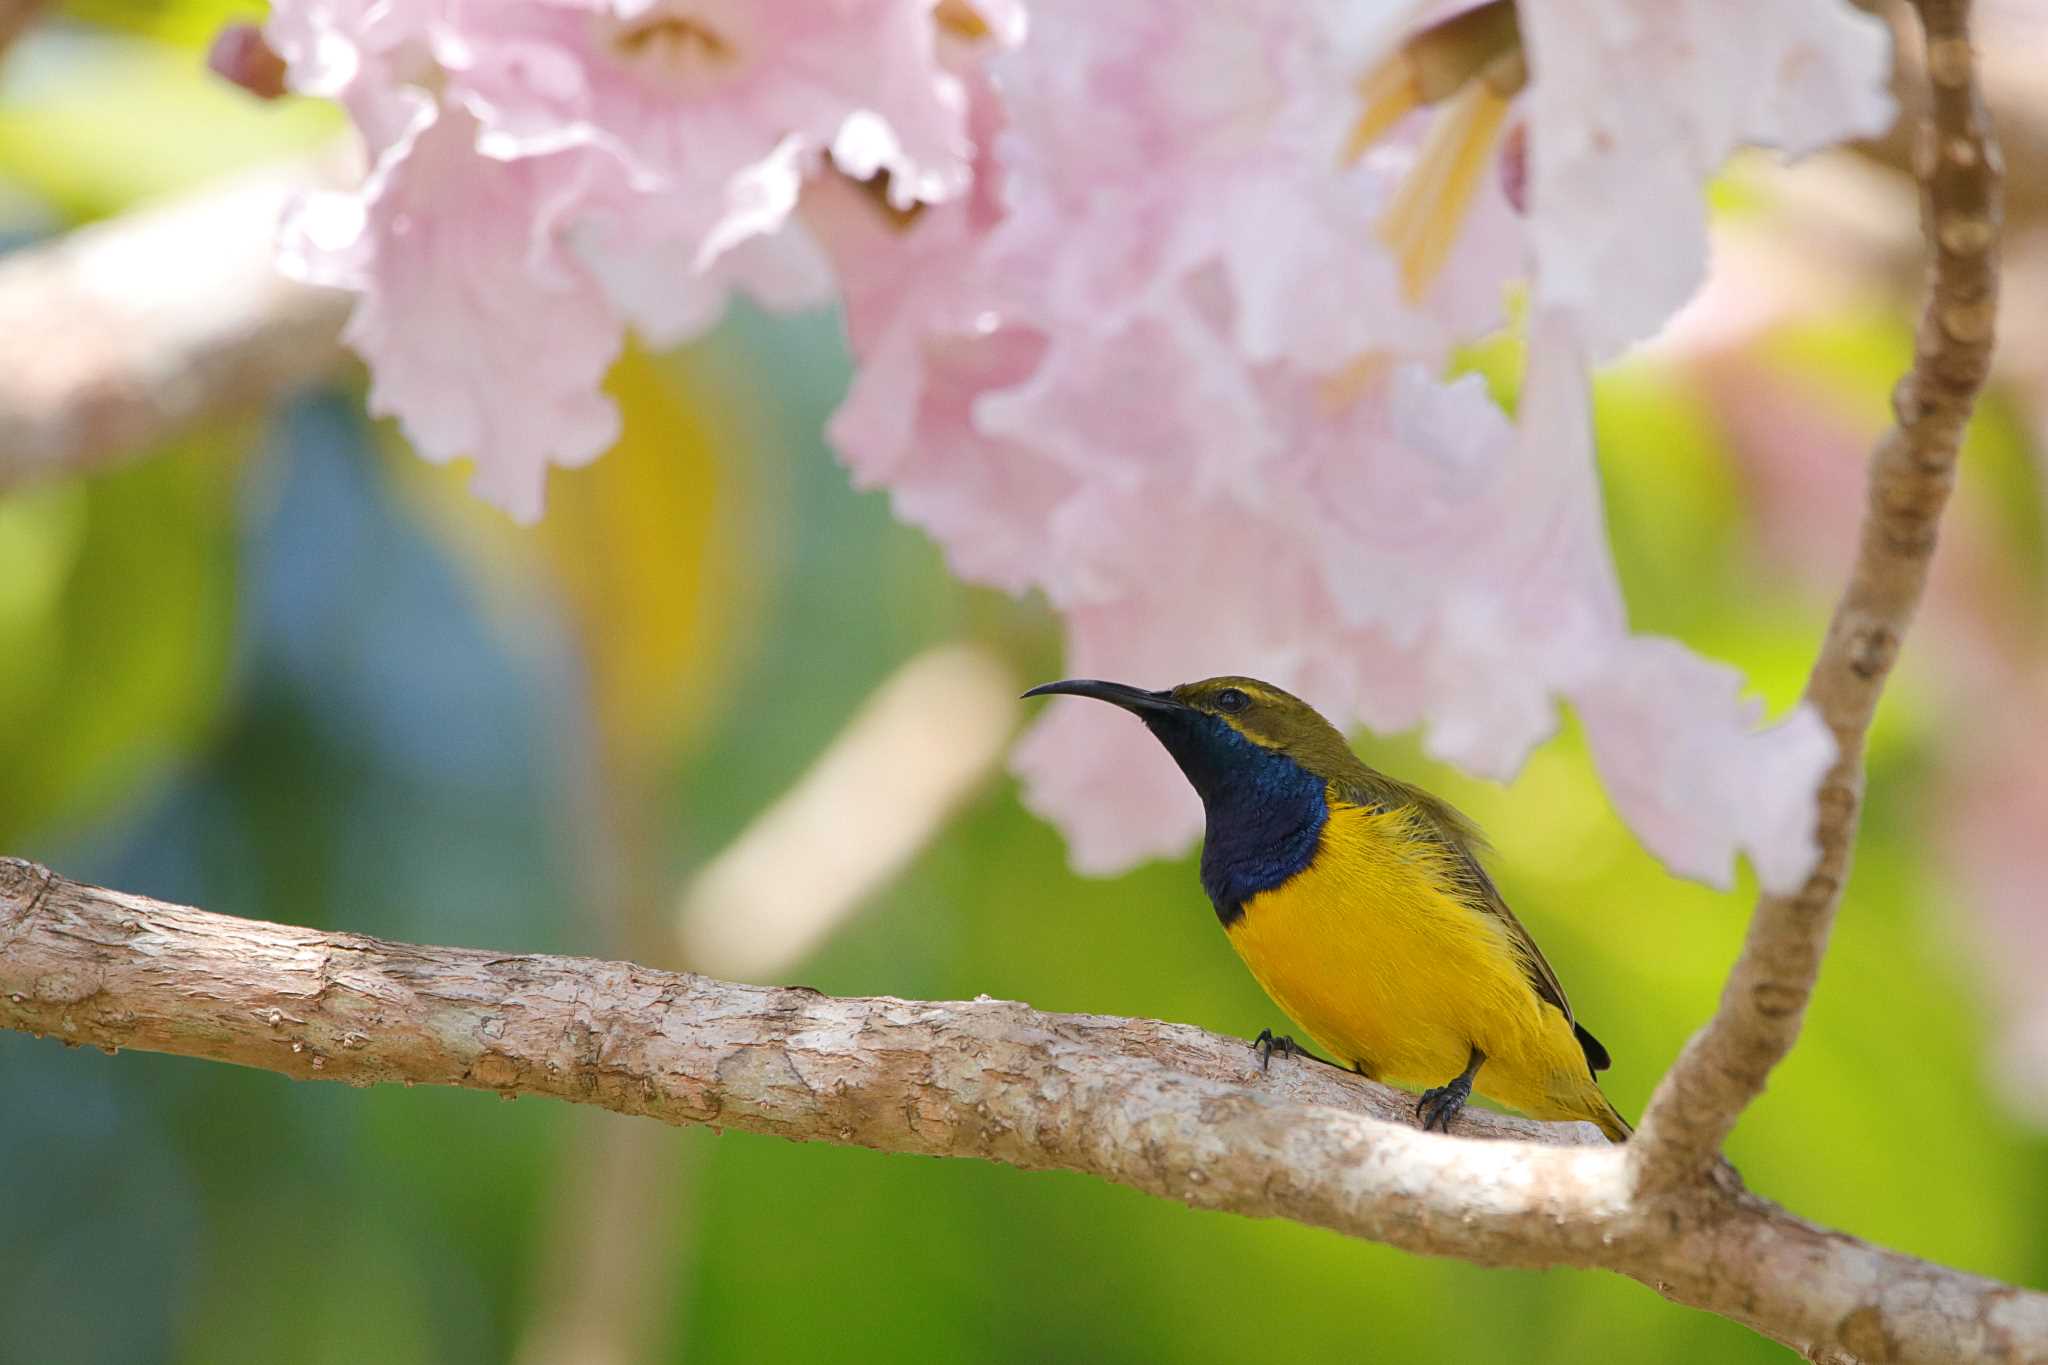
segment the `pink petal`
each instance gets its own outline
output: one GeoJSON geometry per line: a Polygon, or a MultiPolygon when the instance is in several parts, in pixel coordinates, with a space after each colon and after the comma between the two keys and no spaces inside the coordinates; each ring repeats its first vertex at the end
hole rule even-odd
{"type": "Polygon", "coordinates": [[[1839,0],[1740,0],[1526,0],[1518,7],[1530,63],[1528,224],[1540,304],[1574,313],[1596,361],[1654,333],[1701,283],[1706,259],[1703,187],[1739,144],[1776,145],[1792,155],[1848,137],[1880,133],[1891,121],[1889,38],[1883,21],[1839,0]]]}
{"type": "Polygon", "coordinates": [[[621,324],[592,278],[550,242],[553,206],[575,193],[580,178],[579,153],[508,164],[482,157],[473,150],[478,125],[461,112],[425,113],[411,138],[393,144],[364,188],[356,238],[346,239],[331,200],[317,201],[303,213],[293,259],[308,279],[356,278],[363,293],[344,336],[372,367],[370,406],[375,413],[395,416],[421,455],[437,462],[475,456],[477,492],[525,523],[539,517],[546,466],[585,464],[617,439],[618,413],[597,387],[620,346],[621,324]]]}
{"type": "Polygon", "coordinates": [[[1837,752],[1832,735],[1816,711],[1803,703],[1775,725],[1761,726],[1762,705],[1742,697],[1743,679],[1737,670],[1698,657],[1674,640],[1642,637],[1615,651],[1599,676],[1572,692],[1596,763],[1615,807],[1649,850],[1677,874],[1723,888],[1732,885],[1735,854],[1747,852],[1766,891],[1788,895],[1802,883],[1817,857],[1814,793],[1837,752]]]}

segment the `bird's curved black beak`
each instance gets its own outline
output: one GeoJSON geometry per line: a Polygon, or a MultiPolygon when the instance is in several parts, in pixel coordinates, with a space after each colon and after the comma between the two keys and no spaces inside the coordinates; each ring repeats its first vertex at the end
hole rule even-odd
{"type": "Polygon", "coordinates": [[[1182,712],[1188,709],[1186,704],[1175,698],[1170,691],[1150,691],[1123,684],[1091,679],[1073,679],[1047,683],[1031,688],[1021,696],[1025,698],[1043,695],[1071,695],[1104,701],[1139,715],[1182,712]]]}

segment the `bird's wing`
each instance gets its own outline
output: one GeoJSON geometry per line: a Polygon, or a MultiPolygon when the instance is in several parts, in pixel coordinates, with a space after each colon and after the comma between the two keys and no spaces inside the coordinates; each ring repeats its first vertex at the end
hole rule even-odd
{"type": "Polygon", "coordinates": [[[1501,921],[1508,931],[1522,961],[1526,975],[1539,997],[1557,1006],[1568,1021],[1576,1025],[1574,1014],[1560,982],[1531,935],[1512,912],[1476,856],[1469,850],[1459,849],[1473,884],[1474,893],[1467,900],[1477,908],[1501,921]]]}
{"type": "Polygon", "coordinates": [[[1593,1074],[1608,1068],[1612,1060],[1603,1045],[1577,1022],[1560,981],[1528,931],[1513,914],[1480,860],[1487,846],[1483,835],[1467,817],[1439,798],[1369,767],[1346,750],[1339,762],[1336,790],[1345,798],[1369,809],[1414,811],[1418,831],[1434,840],[1448,855],[1465,902],[1476,911],[1491,916],[1505,928],[1529,984],[1540,999],[1556,1006],[1571,1026],[1593,1074]]]}
{"type": "Polygon", "coordinates": [[[1577,1022],[1559,979],[1530,934],[1510,910],[1479,858],[1486,846],[1483,835],[1471,821],[1447,803],[1419,789],[1382,779],[1399,789],[1401,798],[1422,814],[1422,822],[1456,858],[1468,904],[1498,920],[1508,932],[1529,983],[1540,998],[1556,1006],[1571,1026],[1592,1074],[1610,1068],[1612,1059],[1602,1043],[1577,1022]]]}
{"type": "Polygon", "coordinates": [[[1506,927],[1517,949],[1526,975],[1539,997],[1556,1005],[1570,1025],[1591,1073],[1596,1075],[1612,1066],[1611,1057],[1602,1043],[1577,1021],[1558,978],[1529,933],[1509,909],[1472,849],[1460,848],[1461,853],[1483,895],[1472,899],[1471,903],[1500,920],[1506,927]]]}
{"type": "Polygon", "coordinates": [[[1476,910],[1494,917],[1506,928],[1530,984],[1540,998],[1556,1006],[1574,1027],[1596,1069],[1605,1065],[1605,1050],[1578,1026],[1562,986],[1534,939],[1509,908],[1478,857],[1486,846],[1484,836],[1468,818],[1447,803],[1420,789],[1368,769],[1342,783],[1346,795],[1361,805],[1386,809],[1406,806],[1418,811],[1421,828],[1454,856],[1466,902],[1476,910]]]}

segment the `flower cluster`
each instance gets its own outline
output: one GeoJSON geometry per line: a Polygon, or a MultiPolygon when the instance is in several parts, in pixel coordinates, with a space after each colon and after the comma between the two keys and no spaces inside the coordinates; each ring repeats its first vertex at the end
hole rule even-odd
{"type": "Polygon", "coordinates": [[[860,0],[768,6],[730,0],[678,4],[596,0],[397,0],[285,0],[266,29],[295,89],[341,102],[364,139],[371,169],[358,191],[311,196],[288,223],[283,264],[300,278],[361,293],[347,339],[372,365],[372,408],[398,418],[420,452],[435,461],[473,455],[479,492],[525,521],[540,515],[546,466],[595,459],[617,436],[617,412],[596,390],[630,322],[658,344],[693,336],[716,320],[733,288],[776,308],[826,301],[832,284],[814,244],[785,228],[806,179],[828,154],[888,179],[902,203],[957,194],[969,181],[964,87],[936,64],[940,41],[929,2],[860,0]]]}
{"type": "MultiPolygon", "coordinates": [[[[1559,698],[1576,706],[1617,809],[1675,871],[1724,882],[1744,851],[1770,887],[1794,883],[1810,866],[1812,791],[1833,747],[1806,709],[1767,729],[1734,671],[1629,629],[1604,536],[1588,411],[1589,368],[1661,327],[1704,274],[1703,183],[1740,142],[1798,150],[1881,128],[1890,116],[1884,29],[1840,0],[1501,0],[1460,8],[1379,0],[1031,0],[1027,12],[995,0],[498,0],[282,0],[267,33],[295,88],[346,104],[373,157],[360,190],[308,200],[287,233],[288,267],[361,294],[349,337],[372,366],[373,398],[430,458],[475,457],[480,491],[523,519],[539,515],[546,466],[591,460],[613,440],[617,417],[597,388],[628,323],[665,342],[707,327],[733,288],[775,307],[840,295],[857,368],[830,435],[855,476],[940,541],[963,577],[1045,595],[1067,623],[1069,671],[1154,684],[1225,671],[1269,676],[1346,722],[1424,728],[1429,749],[1478,772],[1507,777],[1555,726],[1559,698]],[[1514,298],[1528,361],[1512,420],[1474,374],[1455,378],[1457,346],[1508,326],[1514,298]]],[[[1066,829],[1077,865],[1103,871],[1185,844],[1199,812],[1134,728],[1095,708],[1055,706],[1018,751],[1028,801],[1066,829]]]]}

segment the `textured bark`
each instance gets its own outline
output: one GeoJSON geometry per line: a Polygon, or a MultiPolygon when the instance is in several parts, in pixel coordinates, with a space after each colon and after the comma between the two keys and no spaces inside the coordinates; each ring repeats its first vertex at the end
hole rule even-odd
{"type": "Polygon", "coordinates": [[[1879,698],[1924,588],[1964,429],[1990,364],[1997,299],[2002,167],[1981,98],[1969,33],[1967,0],[1921,0],[1928,84],[1917,164],[1930,275],[1913,365],[1894,391],[1895,424],[1872,457],[1858,554],[1805,691],[1833,731],[1839,753],[1819,792],[1819,864],[1796,895],[1761,899],[1714,1017],[1689,1043],[1653,1095],[1629,1152],[1639,1180],[1666,1189],[1696,1180],[1715,1159],[1734,1124],[1796,1041],[1846,881],[1863,790],[1863,744],[1879,698]]]}
{"type": "Polygon", "coordinates": [[[919,1002],[743,985],[616,962],[418,946],[231,918],[69,881],[31,863],[0,859],[0,1025],[88,1045],[177,1053],[347,1084],[434,1084],[563,1099],[657,1119],[896,1151],[1083,1172],[1201,1208],[1290,1219],[1420,1252],[1494,1265],[1607,1267],[1811,1352],[1900,1361],[2048,1358],[2048,1297],[1933,1266],[1812,1226],[1743,1191],[1731,1172],[1673,1194],[1637,1194],[1623,1156],[1586,1125],[1549,1125],[1473,1110],[1455,1126],[1461,1134],[1521,1141],[1456,1141],[1411,1127],[1412,1097],[1317,1063],[1281,1058],[1263,1075],[1248,1045],[1186,1026],[1097,1016],[1044,1014],[1009,1001],[919,1002]]]}

